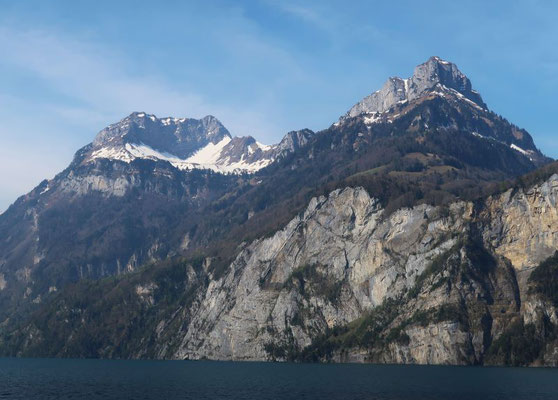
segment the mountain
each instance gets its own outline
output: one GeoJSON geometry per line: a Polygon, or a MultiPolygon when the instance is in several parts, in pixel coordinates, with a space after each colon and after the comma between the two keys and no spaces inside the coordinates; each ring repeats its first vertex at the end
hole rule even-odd
{"type": "Polygon", "coordinates": [[[313,132],[306,130],[300,132],[293,143],[292,134],[288,134],[281,143],[271,146],[261,144],[252,137],[232,137],[227,129],[214,116],[207,116],[199,120],[187,118],[173,118],[169,117],[160,119],[153,115],[135,112],[117,123],[102,130],[87,149],[82,163],[88,163],[96,159],[118,160],[128,163],[136,159],[164,160],[180,170],[203,169],[224,173],[237,173],[254,172],[268,165],[285,152],[293,151],[296,146],[306,142],[313,132]],[[291,141],[290,147],[286,145],[286,141],[291,141]]]}
{"type": "MultiPolygon", "coordinates": [[[[465,75],[453,64],[434,56],[416,68],[411,79],[390,78],[384,87],[356,104],[332,126],[317,133],[307,130],[289,132],[278,145],[263,146],[250,137],[234,137],[213,117],[190,119],[161,118],[137,112],[100,132],[93,142],[78,151],[70,167],[17,201],[0,218],[0,298],[0,350],[3,354],[58,356],[244,359],[343,360],[437,363],[486,363],[491,344],[523,320],[522,331],[533,329],[521,307],[525,301],[540,301],[545,312],[553,312],[526,272],[551,259],[555,245],[555,166],[535,146],[529,133],[490,111],[465,75]],[[426,340],[427,327],[449,337],[426,340]],[[416,350],[419,343],[444,344],[434,350],[416,350]],[[455,344],[449,330],[466,339],[455,344]],[[518,181],[518,177],[535,170],[535,174],[518,181]]],[[[522,364],[540,361],[547,351],[541,348],[522,364]]],[[[539,330],[532,334],[543,344],[554,343],[539,330]]],[[[515,363],[495,355],[493,363],[515,363]]]]}
{"type": "MultiPolygon", "coordinates": [[[[528,132],[517,127],[488,109],[481,108],[453,92],[442,97],[436,84],[414,100],[396,104],[373,119],[368,112],[351,117],[345,116],[328,128],[315,134],[304,147],[257,173],[259,184],[228,198],[226,205],[220,206],[218,212],[208,212],[200,223],[192,241],[201,244],[211,243],[214,250],[211,254],[227,258],[225,264],[234,258],[238,243],[269,235],[284,226],[296,214],[303,211],[311,198],[341,187],[361,186],[381,201],[388,211],[421,203],[439,205],[460,199],[473,199],[488,193],[502,181],[509,180],[526,173],[550,161],[536,147],[528,132]]],[[[432,57],[427,63],[451,64],[432,57]]]]}
{"type": "MultiPolygon", "coordinates": [[[[438,57],[432,57],[424,63],[416,67],[413,76],[407,79],[395,77],[389,79],[380,90],[373,93],[356,104],[339,120],[338,124],[347,123],[350,119],[361,118],[367,126],[382,122],[393,123],[394,119],[400,118],[420,102],[433,99],[438,97],[454,105],[457,110],[468,121],[457,121],[451,118],[451,114],[445,115],[448,119],[442,128],[448,129],[457,128],[464,129],[474,136],[503,144],[529,158],[538,165],[544,164],[547,160],[535,146],[531,137],[527,132],[512,125],[490,112],[479,93],[472,89],[471,81],[452,63],[442,60],[438,57]]],[[[428,123],[424,122],[423,127],[428,130],[428,123]]]]}
{"type": "Polygon", "coordinates": [[[0,276],[5,284],[0,292],[0,302],[7,306],[0,310],[0,321],[14,314],[12,306],[25,308],[68,283],[83,279],[95,279],[132,271],[143,264],[178,254],[186,248],[196,220],[203,217],[202,208],[231,192],[254,184],[247,172],[254,171],[300,147],[314,134],[309,130],[291,132],[276,146],[263,146],[250,137],[233,138],[225,127],[214,117],[206,117],[200,120],[164,118],[160,120],[144,113],[134,113],[119,122],[102,130],[91,143],[79,150],[68,168],[20,198],[0,217],[0,276]]]}
{"type": "Polygon", "coordinates": [[[262,360],[335,361],[476,365],[557,365],[558,326],[556,274],[558,270],[558,212],[558,164],[554,164],[524,178],[511,188],[475,202],[460,201],[439,207],[422,204],[388,214],[378,201],[360,187],[340,189],[311,200],[306,210],[273,235],[245,245],[224,275],[217,279],[211,272],[211,259],[170,260],[112,280],[82,281],[57,294],[49,304],[43,304],[25,324],[3,337],[0,344],[7,354],[25,356],[262,360]]]}
{"type": "Polygon", "coordinates": [[[387,111],[396,104],[412,101],[421,97],[428,93],[436,92],[443,96],[447,94],[454,94],[461,98],[466,99],[481,109],[488,109],[479,93],[473,90],[470,80],[458,69],[456,65],[434,56],[415,68],[413,76],[407,79],[396,77],[390,78],[381,89],[366,97],[350,109],[345,117],[354,117],[361,114],[380,113],[387,111]]]}

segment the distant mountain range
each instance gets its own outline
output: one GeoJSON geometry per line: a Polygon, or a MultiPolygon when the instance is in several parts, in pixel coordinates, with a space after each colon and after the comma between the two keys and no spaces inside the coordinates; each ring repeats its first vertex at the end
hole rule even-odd
{"type": "Polygon", "coordinates": [[[555,265],[554,253],[558,248],[558,174],[558,167],[537,149],[530,134],[490,110],[469,80],[454,64],[432,56],[407,79],[390,78],[381,89],[362,99],[328,128],[315,133],[307,129],[289,132],[277,145],[263,145],[251,137],[233,137],[216,118],[161,118],[139,111],[100,131],[93,142],[80,149],[66,169],[18,199],[0,218],[0,354],[29,356],[344,361],[416,363],[555,365],[558,361],[553,350],[558,342],[558,318],[553,301],[555,265]],[[536,342],[526,353],[516,345],[536,342]]]}

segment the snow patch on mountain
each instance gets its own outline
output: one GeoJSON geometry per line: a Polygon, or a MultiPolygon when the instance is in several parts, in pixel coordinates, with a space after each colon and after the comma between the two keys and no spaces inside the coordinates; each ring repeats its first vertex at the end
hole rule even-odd
{"type": "Polygon", "coordinates": [[[199,166],[200,168],[211,169],[218,163],[222,152],[226,145],[231,141],[231,137],[224,137],[221,141],[215,144],[214,143],[210,143],[201,149],[197,151],[194,155],[185,160],[188,163],[194,164],[199,166]]]}
{"type": "Polygon", "coordinates": [[[81,163],[88,163],[97,159],[109,159],[129,163],[136,159],[146,159],[166,161],[180,170],[199,169],[206,169],[221,173],[253,173],[305,145],[314,132],[307,129],[289,132],[278,144],[266,145],[256,141],[252,136],[233,137],[217,118],[209,115],[201,119],[165,117],[158,119],[155,115],[142,112],[134,112],[120,121],[100,131],[84,154],[81,163]]]}
{"type": "MultiPolygon", "coordinates": [[[[105,147],[95,151],[91,155],[90,159],[97,159],[102,158],[122,161],[128,163],[132,162],[135,159],[146,159],[167,161],[177,168],[182,170],[195,169],[207,169],[222,173],[240,173],[247,172],[252,173],[269,165],[274,160],[271,158],[261,159],[254,162],[248,162],[243,155],[239,161],[232,163],[229,157],[222,158],[222,152],[231,141],[231,137],[225,137],[216,144],[210,143],[196,152],[194,155],[186,159],[182,159],[175,155],[166,152],[162,152],[142,143],[138,144],[126,143],[124,147],[116,148],[105,147]]],[[[260,145],[259,148],[265,149],[269,150],[272,146],[260,145]]]]}
{"type": "Polygon", "coordinates": [[[522,148],[512,143],[510,146],[510,148],[517,151],[522,154],[526,156],[532,161],[533,159],[534,152],[530,150],[525,150],[522,148]]]}
{"type": "Polygon", "coordinates": [[[512,143],[509,147],[525,155],[526,155],[530,154],[525,150],[518,146],[512,143]]]}
{"type": "MultiPolygon", "coordinates": [[[[269,165],[286,151],[291,151],[298,146],[265,145],[250,137],[232,137],[223,125],[214,116],[207,116],[201,119],[165,117],[159,119],[154,115],[141,112],[135,112],[120,121],[107,127],[97,135],[83,161],[87,163],[97,159],[109,159],[129,163],[136,159],[146,159],[167,161],[180,170],[197,169],[207,169],[222,173],[253,173],[269,165]]],[[[295,138],[295,141],[303,141],[307,134],[303,134],[301,138],[295,138]]]]}

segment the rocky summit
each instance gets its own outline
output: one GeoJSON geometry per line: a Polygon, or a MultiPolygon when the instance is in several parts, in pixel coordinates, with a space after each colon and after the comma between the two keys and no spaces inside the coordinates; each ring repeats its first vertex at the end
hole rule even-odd
{"type": "Polygon", "coordinates": [[[407,79],[392,78],[378,91],[360,101],[330,127],[315,133],[307,129],[288,132],[279,144],[266,146],[248,136],[233,137],[216,118],[163,118],[136,112],[101,131],[92,143],[79,150],[68,168],[17,200],[0,218],[0,354],[16,356],[365,362],[474,365],[558,365],[558,166],[540,152],[528,132],[491,111],[456,64],[432,56],[407,79]]]}
{"type": "Polygon", "coordinates": [[[298,136],[287,135],[280,144],[270,146],[259,143],[252,137],[232,137],[227,129],[214,116],[207,116],[199,120],[190,118],[161,118],[141,112],[135,112],[117,123],[102,130],[85,150],[85,156],[82,163],[87,163],[97,159],[119,160],[128,163],[136,159],[147,159],[167,161],[175,167],[182,170],[191,169],[205,169],[223,173],[238,173],[254,172],[268,165],[281,155],[285,154],[306,141],[313,134],[310,130],[301,131],[298,136]],[[291,145],[286,147],[284,141],[291,141],[291,145]]]}
{"type": "Polygon", "coordinates": [[[485,109],[487,108],[479,93],[472,89],[471,82],[458,68],[455,64],[443,60],[438,57],[431,57],[430,59],[415,68],[413,76],[407,79],[396,77],[389,78],[382,88],[368,96],[351,108],[344,117],[353,117],[365,113],[385,112],[396,104],[414,100],[424,95],[428,92],[437,91],[454,93],[470,101],[479,107],[485,109]]]}

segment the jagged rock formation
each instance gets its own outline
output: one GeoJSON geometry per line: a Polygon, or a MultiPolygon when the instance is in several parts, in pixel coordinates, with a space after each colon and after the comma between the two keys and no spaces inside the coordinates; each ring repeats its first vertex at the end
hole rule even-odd
{"type": "MultiPolygon", "coordinates": [[[[186,159],[200,149],[211,143],[215,144],[231,136],[227,129],[214,116],[207,116],[199,120],[190,118],[174,118],[170,117],[159,119],[153,115],[138,112],[134,112],[117,123],[109,126],[98,133],[93,142],[91,151],[95,153],[105,149],[120,149],[127,144],[134,145],[144,144],[162,153],[173,154],[179,158],[186,159]]],[[[99,154],[91,156],[99,159],[99,154]]]]}
{"type": "Polygon", "coordinates": [[[292,131],[288,132],[282,140],[276,146],[275,150],[279,158],[286,155],[293,153],[299,149],[305,146],[313,136],[315,133],[308,129],[302,129],[304,130],[292,131]]]}
{"type": "Polygon", "coordinates": [[[443,60],[438,57],[431,57],[430,59],[415,68],[413,76],[407,79],[396,77],[389,78],[382,88],[368,96],[351,108],[347,113],[344,118],[357,116],[366,113],[383,113],[399,102],[413,101],[426,93],[437,89],[457,92],[481,108],[486,109],[486,105],[478,92],[474,91],[470,81],[453,63],[443,60]]]}
{"type": "MultiPolygon", "coordinates": [[[[530,136],[527,132],[512,125],[491,113],[478,92],[472,89],[471,81],[452,63],[443,60],[438,57],[432,57],[424,63],[416,67],[412,78],[404,79],[396,77],[389,78],[382,88],[368,96],[353,106],[335,125],[341,125],[349,123],[355,118],[363,120],[367,126],[379,123],[393,123],[395,119],[403,117],[407,112],[426,99],[432,99],[438,97],[455,104],[460,108],[468,108],[468,113],[474,116],[468,122],[468,127],[456,121],[447,121],[445,128],[459,126],[461,131],[466,131],[475,136],[504,145],[527,157],[538,165],[545,163],[545,158],[535,146],[530,136]]],[[[428,129],[429,125],[425,123],[424,128],[428,129]]],[[[447,113],[448,118],[452,113],[447,113]]]]}
{"type": "Polygon", "coordinates": [[[278,144],[270,146],[259,143],[252,137],[232,137],[226,128],[214,116],[207,116],[199,120],[188,118],[161,118],[141,112],[135,112],[117,123],[109,126],[100,132],[91,145],[87,148],[83,163],[88,163],[100,158],[128,162],[138,159],[164,160],[181,170],[192,169],[206,169],[224,173],[252,173],[266,167],[281,155],[288,153],[304,144],[314,133],[308,129],[289,134],[278,144]],[[290,147],[285,145],[290,142],[290,147]]]}

